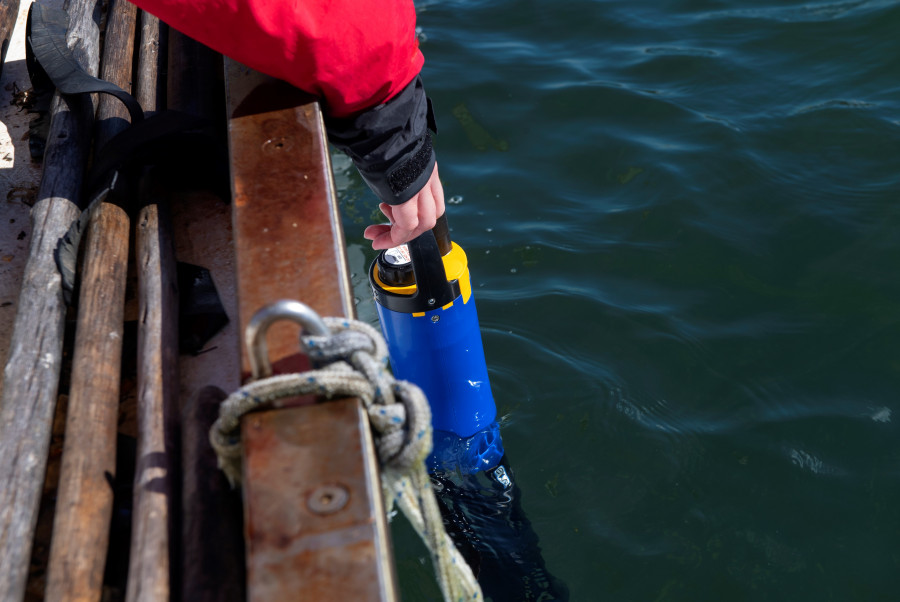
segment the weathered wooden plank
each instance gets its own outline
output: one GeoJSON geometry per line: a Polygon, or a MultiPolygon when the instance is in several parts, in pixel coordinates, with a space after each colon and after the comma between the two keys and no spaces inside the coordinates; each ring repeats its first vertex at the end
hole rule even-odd
{"type": "MultiPolygon", "coordinates": [[[[93,210],[84,244],[84,260],[81,279],[68,415],[47,581],[47,598],[54,600],[96,600],[101,596],[113,500],[111,481],[115,474],[116,435],[118,420],[123,319],[127,272],[130,219],[123,209],[110,203],[102,203],[93,210]]],[[[110,4],[100,77],[130,91],[137,8],[126,0],[115,0],[110,4]]],[[[99,100],[93,148],[100,150],[110,138],[129,126],[128,113],[120,101],[109,95],[102,95],[99,100]]]]}
{"type": "Polygon", "coordinates": [[[207,387],[200,390],[186,405],[183,412],[182,445],[183,486],[182,495],[182,552],[185,559],[182,576],[182,600],[194,602],[238,602],[245,599],[244,546],[241,524],[241,505],[240,492],[232,489],[218,466],[216,455],[209,442],[209,430],[218,417],[219,406],[226,397],[225,393],[216,387],[207,387]]]}
{"type": "MultiPolygon", "coordinates": [[[[178,554],[173,557],[173,598],[188,600],[243,600],[244,582],[240,497],[224,483],[209,442],[208,433],[221,399],[221,391],[206,386],[234,387],[238,381],[237,347],[226,343],[234,338],[232,325],[216,335],[209,352],[196,357],[182,355],[179,362],[181,385],[180,398],[184,405],[180,414],[181,492],[174,492],[181,504],[178,554]]],[[[191,194],[173,189],[172,208],[177,217],[176,248],[180,260],[209,268],[227,310],[234,305],[226,282],[233,278],[231,240],[224,203],[212,199],[213,193],[191,194]]],[[[167,108],[215,120],[222,114],[223,98],[220,80],[221,55],[176,31],[168,29],[167,108]]]]}
{"type": "Polygon", "coordinates": [[[109,204],[106,210],[95,214],[89,224],[86,237],[65,438],[48,572],[47,600],[97,601],[101,595],[113,497],[111,481],[115,474],[115,462],[125,286],[128,250],[129,218],[122,208],[109,204]]]}
{"type": "Polygon", "coordinates": [[[126,600],[170,600],[170,548],[173,512],[178,507],[173,502],[173,466],[175,462],[172,422],[177,404],[178,309],[174,251],[168,212],[165,203],[157,196],[157,202],[142,207],[136,225],[139,312],[138,333],[138,393],[137,404],[138,438],[131,548],[127,593],[126,600]]]}
{"type": "Polygon", "coordinates": [[[135,90],[134,95],[147,116],[151,115],[165,108],[165,80],[162,76],[165,72],[165,63],[167,55],[166,46],[166,27],[160,23],[159,19],[149,13],[142,11],[140,17],[140,33],[139,54],[135,90]]]}
{"type": "MultiPolygon", "coordinates": [[[[132,72],[138,10],[129,0],[110,0],[107,25],[105,34],[100,78],[117,85],[128,92],[132,90],[132,72]]],[[[101,150],[112,137],[126,129],[130,124],[129,114],[123,103],[108,95],[102,95],[98,106],[94,145],[95,149],[101,150]]]]}
{"type": "Polygon", "coordinates": [[[0,73],[2,73],[2,68],[12,35],[13,30],[18,16],[19,0],[5,0],[0,6],[0,73]]]}
{"type": "MultiPolygon", "coordinates": [[[[243,483],[249,600],[395,600],[397,594],[378,475],[367,417],[357,399],[252,414],[241,421],[244,452],[243,483]],[[320,500],[345,499],[339,506],[323,509],[320,500]],[[341,441],[340,453],[334,453],[334,441],[341,441]]],[[[254,312],[280,299],[295,299],[305,303],[324,316],[354,315],[340,218],[338,213],[321,115],[314,100],[280,82],[262,77],[229,60],[226,73],[239,307],[242,334],[254,312]]],[[[296,371],[308,365],[298,346],[297,327],[287,322],[270,327],[267,342],[274,372],[296,371]]],[[[244,371],[250,367],[244,354],[244,371]]]]}
{"type": "MultiPolygon", "coordinates": [[[[51,106],[52,123],[44,160],[44,170],[36,204],[32,212],[33,234],[21,289],[16,320],[0,398],[0,599],[14,601],[22,599],[26,582],[33,535],[43,483],[61,363],[65,309],[60,279],[53,256],[58,240],[78,216],[83,174],[90,142],[94,108],[89,97],[63,99],[57,94],[51,106]]],[[[96,4],[94,0],[70,0],[68,7],[70,22],[68,41],[76,60],[91,74],[97,75],[99,51],[97,29],[94,19],[96,4]]]]}
{"type": "Polygon", "coordinates": [[[168,67],[167,94],[169,101],[168,108],[204,117],[213,118],[221,114],[222,96],[221,82],[218,75],[221,70],[221,56],[207,47],[177,31],[169,28],[168,51],[169,56],[168,67]]]}
{"type": "MultiPolygon", "coordinates": [[[[139,309],[138,333],[137,422],[138,426],[137,457],[134,487],[131,544],[126,600],[170,600],[171,583],[173,515],[178,505],[174,503],[173,467],[174,463],[173,421],[177,399],[178,314],[177,281],[171,223],[164,192],[153,185],[153,173],[144,176],[141,187],[142,205],[136,223],[136,244],[139,309]]],[[[144,12],[141,17],[141,36],[136,83],[137,97],[147,115],[155,112],[162,97],[160,82],[159,20],[144,12]]]]}

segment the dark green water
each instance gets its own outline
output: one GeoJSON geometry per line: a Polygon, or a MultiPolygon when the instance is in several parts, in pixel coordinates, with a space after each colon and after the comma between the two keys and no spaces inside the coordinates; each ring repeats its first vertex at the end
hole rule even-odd
{"type": "MultiPolygon", "coordinates": [[[[436,143],[454,237],[468,253],[505,444],[550,570],[568,583],[574,601],[898,600],[900,592],[900,365],[900,1],[804,2],[588,0],[418,2],[426,86],[435,103],[440,130],[436,143]]],[[[360,235],[376,204],[356,175],[337,163],[361,316],[374,322],[374,310],[362,273],[373,256],[360,235]]],[[[401,583],[406,601],[438,599],[424,550],[401,523],[395,533],[401,583]]]]}

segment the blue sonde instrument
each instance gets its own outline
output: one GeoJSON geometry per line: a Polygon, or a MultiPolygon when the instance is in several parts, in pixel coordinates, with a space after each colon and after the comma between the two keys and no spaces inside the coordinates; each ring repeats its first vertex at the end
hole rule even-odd
{"type": "Polygon", "coordinates": [[[435,445],[428,466],[446,529],[477,576],[485,594],[495,600],[569,600],[567,585],[548,572],[541,554],[537,536],[522,509],[520,494],[502,446],[487,370],[465,251],[450,240],[446,218],[442,216],[433,230],[402,246],[380,252],[368,272],[395,377],[413,382],[425,392],[431,406],[435,445]]]}
{"type": "Polygon", "coordinates": [[[434,435],[434,450],[428,462],[430,471],[459,471],[468,475],[496,467],[504,454],[496,417],[496,409],[490,386],[465,251],[450,239],[446,216],[441,216],[434,228],[406,244],[381,252],[369,268],[369,277],[395,377],[413,382],[423,390],[430,402],[434,435]]]}

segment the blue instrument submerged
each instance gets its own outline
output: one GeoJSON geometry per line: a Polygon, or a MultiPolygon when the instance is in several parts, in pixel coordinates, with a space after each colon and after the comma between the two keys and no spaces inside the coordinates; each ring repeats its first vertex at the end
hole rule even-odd
{"type": "Polygon", "coordinates": [[[402,246],[381,252],[368,272],[395,377],[413,382],[424,391],[431,407],[435,446],[427,464],[446,529],[478,579],[485,595],[498,602],[519,602],[535,600],[569,600],[567,585],[549,573],[542,558],[537,536],[522,509],[519,490],[503,449],[487,370],[466,256],[462,249],[450,240],[446,219],[442,215],[434,229],[402,246]]]}
{"type": "Polygon", "coordinates": [[[434,435],[434,450],[429,460],[429,471],[459,471],[470,474],[494,468],[503,456],[503,448],[496,417],[496,409],[490,386],[465,251],[450,239],[446,218],[442,215],[434,229],[401,246],[382,251],[370,267],[369,277],[395,377],[413,382],[425,392],[431,406],[434,435]]]}

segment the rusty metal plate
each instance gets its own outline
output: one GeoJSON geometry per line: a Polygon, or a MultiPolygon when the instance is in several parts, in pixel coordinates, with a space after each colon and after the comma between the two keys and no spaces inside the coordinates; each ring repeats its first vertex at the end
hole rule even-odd
{"type": "Polygon", "coordinates": [[[358,426],[368,423],[357,400],[341,400],[315,405],[254,414],[243,420],[242,436],[245,443],[245,473],[253,476],[245,484],[246,539],[252,562],[248,563],[248,597],[252,600],[347,600],[358,601],[395,599],[393,570],[388,548],[377,546],[379,527],[373,517],[384,517],[376,467],[364,450],[371,446],[369,430],[358,426]]]}
{"type": "MultiPolygon", "coordinates": [[[[335,196],[326,139],[318,105],[307,96],[284,83],[242,72],[240,67],[230,62],[227,78],[229,106],[229,132],[234,204],[234,235],[238,280],[240,323],[246,325],[253,313],[265,305],[281,299],[293,299],[307,304],[323,316],[354,316],[352,292],[345,255],[345,243],[335,196]],[[249,86],[241,78],[250,78],[257,83],[240,96],[240,92],[249,86]]],[[[270,330],[268,341],[271,361],[276,372],[295,371],[304,366],[304,359],[297,354],[297,327],[285,325],[270,330]]],[[[250,369],[244,357],[244,372],[250,369]]]]}
{"type": "MultiPolygon", "coordinates": [[[[252,414],[243,420],[244,464],[244,506],[247,552],[249,600],[338,600],[369,601],[397,599],[389,537],[368,420],[358,399],[311,405],[313,398],[292,401],[308,405],[252,414]]],[[[306,303],[322,316],[354,316],[353,299],[324,129],[318,105],[294,88],[251,71],[233,61],[226,61],[226,84],[234,210],[234,237],[241,336],[252,315],[260,308],[283,298],[306,303]]],[[[275,373],[296,372],[308,368],[306,357],[299,353],[298,327],[290,323],[277,323],[267,330],[268,355],[275,373]]],[[[242,346],[244,375],[249,374],[249,363],[242,346]]]]}

